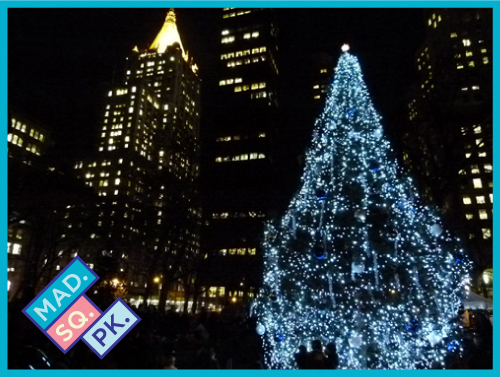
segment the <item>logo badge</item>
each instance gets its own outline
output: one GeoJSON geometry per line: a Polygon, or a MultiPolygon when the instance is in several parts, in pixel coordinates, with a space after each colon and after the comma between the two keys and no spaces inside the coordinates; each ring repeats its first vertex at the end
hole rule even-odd
{"type": "Polygon", "coordinates": [[[77,256],[23,309],[23,313],[65,354],[81,339],[102,359],[112,348],[136,326],[140,319],[130,307],[121,299],[117,298],[104,313],[84,294],[99,278],[82,259],[77,256]]]}

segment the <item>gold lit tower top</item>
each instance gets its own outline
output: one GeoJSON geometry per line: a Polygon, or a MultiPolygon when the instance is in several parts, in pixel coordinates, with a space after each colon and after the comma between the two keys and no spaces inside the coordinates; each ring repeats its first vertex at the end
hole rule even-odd
{"type": "Polygon", "coordinates": [[[156,50],[160,53],[164,53],[168,46],[178,43],[182,51],[183,56],[184,58],[186,54],[182,44],[181,40],[176,24],[176,17],[173,9],[171,8],[168,13],[162,28],[150,47],[151,50],[156,50]]]}

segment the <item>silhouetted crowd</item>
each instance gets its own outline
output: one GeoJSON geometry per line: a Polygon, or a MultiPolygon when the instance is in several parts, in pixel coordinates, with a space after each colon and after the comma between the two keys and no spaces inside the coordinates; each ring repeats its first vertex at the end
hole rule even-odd
{"type": "Polygon", "coordinates": [[[324,350],[320,340],[313,340],[311,343],[311,352],[308,352],[306,346],[303,345],[299,347],[299,352],[295,354],[295,362],[298,369],[337,369],[339,364],[338,353],[337,355],[336,345],[332,343],[327,344],[324,350]]]}
{"type": "Polygon", "coordinates": [[[230,305],[220,313],[215,313],[204,311],[196,315],[184,315],[171,310],[163,315],[154,308],[134,308],[141,321],[129,334],[120,341],[112,351],[101,360],[90,348],[80,341],[65,355],[37,328],[27,319],[15,305],[9,305],[9,368],[24,369],[139,369],[263,369],[262,347],[261,340],[255,330],[256,324],[254,319],[248,319],[244,309],[235,305],[230,305]]]}
{"type": "MultiPolygon", "coordinates": [[[[15,304],[9,304],[8,332],[8,368],[13,369],[263,369],[264,365],[261,337],[256,333],[256,320],[248,318],[244,308],[230,305],[219,313],[203,311],[196,315],[184,315],[171,310],[163,314],[152,308],[137,308],[136,311],[142,321],[102,360],[80,340],[66,355],[62,353],[50,340],[21,313],[22,307],[15,304]]],[[[464,327],[463,342],[463,352],[450,352],[446,360],[446,369],[492,369],[492,358],[493,336],[492,325],[487,312],[473,311],[470,317],[472,322],[468,328],[464,327]]],[[[294,356],[296,369],[339,369],[339,357],[334,343],[323,345],[318,339],[310,343],[310,352],[303,344],[294,356]]],[[[380,367],[367,351],[367,369],[380,367]]]]}

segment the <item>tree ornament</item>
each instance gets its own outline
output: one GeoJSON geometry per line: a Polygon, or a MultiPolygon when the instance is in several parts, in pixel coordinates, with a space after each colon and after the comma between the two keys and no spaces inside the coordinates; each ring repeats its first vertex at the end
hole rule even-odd
{"type": "Polygon", "coordinates": [[[256,327],[256,331],[258,335],[264,335],[264,334],[266,330],[265,326],[260,323],[258,323],[256,327]]]}
{"type": "Polygon", "coordinates": [[[275,341],[278,342],[279,342],[283,341],[284,337],[284,335],[280,333],[276,333],[275,337],[275,341]]]}
{"type": "Polygon", "coordinates": [[[392,241],[396,240],[398,236],[398,231],[395,229],[391,229],[390,231],[389,229],[388,236],[391,241],[392,241]]]}
{"type": "Polygon", "coordinates": [[[443,232],[443,228],[438,224],[433,224],[431,228],[431,233],[434,235],[432,236],[439,237],[443,232]]]}
{"type": "Polygon", "coordinates": [[[366,211],[360,209],[356,211],[354,215],[356,219],[360,221],[361,222],[365,222],[366,220],[366,211]]]}
{"type": "Polygon", "coordinates": [[[358,274],[364,272],[365,268],[365,266],[363,262],[358,262],[360,263],[353,262],[352,265],[352,273],[356,273],[358,274]]]}
{"type": "Polygon", "coordinates": [[[374,131],[374,135],[377,139],[381,137],[382,135],[382,130],[379,128],[374,131]]]}
{"type": "Polygon", "coordinates": [[[349,344],[351,348],[359,348],[362,344],[362,336],[358,334],[352,334],[349,340],[349,344]]]}
{"type": "Polygon", "coordinates": [[[407,324],[406,325],[407,330],[411,333],[416,333],[419,329],[419,323],[417,319],[413,319],[407,324]]]}
{"type": "Polygon", "coordinates": [[[322,201],[320,200],[324,200],[328,197],[327,196],[326,192],[322,189],[317,189],[316,192],[316,196],[317,200],[322,201]]]}
{"type": "Polygon", "coordinates": [[[429,342],[432,347],[433,347],[439,343],[441,342],[442,338],[440,334],[435,330],[433,330],[426,338],[429,342]]]}
{"type": "Polygon", "coordinates": [[[369,163],[369,169],[373,172],[377,172],[381,169],[380,167],[380,163],[376,160],[371,160],[369,163]]]}
{"type": "Polygon", "coordinates": [[[459,351],[461,347],[461,342],[457,340],[454,340],[449,343],[448,343],[447,347],[450,352],[454,353],[459,351]]]}
{"type": "Polygon", "coordinates": [[[321,245],[317,245],[313,250],[313,255],[317,260],[321,260],[325,259],[326,255],[326,252],[323,246],[321,245]]]}

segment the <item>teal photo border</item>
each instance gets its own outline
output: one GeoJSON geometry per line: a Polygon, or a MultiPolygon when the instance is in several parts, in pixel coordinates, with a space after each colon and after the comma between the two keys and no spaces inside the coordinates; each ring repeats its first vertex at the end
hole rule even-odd
{"type": "MultiPolygon", "coordinates": [[[[445,1],[406,1],[402,0],[384,1],[301,1],[289,0],[251,1],[213,1],[209,0],[195,1],[134,1],[119,0],[115,1],[0,1],[0,112],[3,120],[0,124],[3,134],[7,135],[7,64],[8,42],[7,29],[9,8],[158,8],[163,7],[194,8],[253,7],[295,8],[493,8],[493,59],[494,75],[493,99],[494,125],[496,124],[497,105],[500,92],[497,72],[497,49],[500,43],[498,39],[500,24],[499,19],[500,1],[469,1],[465,0],[445,1]]],[[[478,373],[483,377],[493,377],[499,364],[496,360],[500,355],[498,344],[499,330],[494,326],[494,343],[493,370],[425,370],[405,371],[365,370],[308,371],[304,370],[288,371],[271,371],[237,370],[238,375],[242,377],[253,376],[257,373],[296,374],[321,375],[332,374],[356,376],[363,374],[375,375],[385,373],[408,373],[439,376],[470,377],[478,373]]],[[[62,376],[68,373],[67,370],[46,370],[28,371],[7,369],[7,290],[1,290],[0,295],[0,376],[62,376]]],[[[176,371],[154,370],[71,370],[72,377],[87,376],[90,372],[93,377],[116,375],[123,376],[132,376],[142,374],[164,376],[169,373],[179,374],[183,376],[203,376],[230,375],[236,370],[181,370],[176,371]]],[[[4,151],[0,157],[0,171],[2,172],[0,192],[3,211],[0,219],[1,223],[7,225],[7,140],[4,138],[4,151]]],[[[2,280],[7,283],[7,252],[0,262],[2,280]]],[[[493,238],[494,264],[498,263],[498,241],[493,238]]],[[[500,135],[494,131],[493,136],[494,146],[500,146],[500,135]]],[[[3,232],[1,238],[3,245],[7,246],[7,232],[3,232]]],[[[494,221],[492,234],[496,235],[498,225],[494,221]]],[[[494,174],[494,194],[499,179],[494,174]]],[[[494,153],[493,161],[495,166],[499,156],[494,153]]],[[[494,280],[494,292],[498,286],[498,281],[494,280]]],[[[494,301],[495,312],[499,305],[494,301]]],[[[20,317],[24,314],[19,312],[20,317]]]]}

